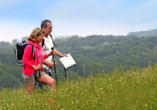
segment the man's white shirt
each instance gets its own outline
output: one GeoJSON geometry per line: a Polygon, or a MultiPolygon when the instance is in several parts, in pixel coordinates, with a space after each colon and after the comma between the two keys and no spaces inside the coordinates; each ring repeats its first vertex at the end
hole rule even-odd
{"type": "MultiPolygon", "coordinates": [[[[44,37],[44,44],[42,48],[43,49],[43,53],[44,55],[50,53],[51,52],[51,48],[54,46],[52,40],[50,36],[46,37],[48,38],[44,37]]],[[[52,55],[50,56],[44,60],[48,61],[46,62],[51,62],[52,60],[52,55]]],[[[46,68],[48,71],[49,67],[44,64],[43,63],[43,68],[46,68]]]]}

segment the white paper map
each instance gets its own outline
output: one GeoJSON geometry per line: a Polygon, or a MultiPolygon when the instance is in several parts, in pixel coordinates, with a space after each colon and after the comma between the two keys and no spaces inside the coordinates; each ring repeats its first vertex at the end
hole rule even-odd
{"type": "Polygon", "coordinates": [[[63,57],[59,59],[65,68],[67,68],[77,63],[75,61],[73,58],[70,54],[67,54],[68,57],[63,57]]]}

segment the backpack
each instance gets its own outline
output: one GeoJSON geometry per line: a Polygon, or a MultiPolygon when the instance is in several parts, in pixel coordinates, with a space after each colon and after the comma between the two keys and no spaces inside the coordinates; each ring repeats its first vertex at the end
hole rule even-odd
{"type": "MultiPolygon", "coordinates": [[[[15,55],[15,59],[18,64],[22,67],[23,67],[23,63],[22,60],[24,52],[24,50],[27,45],[31,45],[33,49],[32,48],[31,58],[33,58],[34,51],[35,49],[33,45],[29,43],[25,43],[27,42],[24,40],[20,40],[22,41],[17,41],[17,42],[14,48],[15,55]]],[[[34,56],[34,61],[35,59],[35,54],[34,56]]]]}

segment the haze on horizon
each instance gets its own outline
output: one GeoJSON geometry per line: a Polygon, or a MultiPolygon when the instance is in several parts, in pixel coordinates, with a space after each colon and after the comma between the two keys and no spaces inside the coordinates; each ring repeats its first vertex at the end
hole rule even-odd
{"type": "Polygon", "coordinates": [[[147,30],[156,29],[157,19],[156,21],[157,15],[156,11],[157,7],[157,1],[153,0],[142,0],[134,1],[136,0],[131,1],[125,0],[65,0],[45,0],[47,1],[39,0],[29,0],[25,1],[17,0],[0,0],[0,25],[1,23],[0,30],[1,30],[0,37],[0,41],[10,41],[10,42],[14,39],[20,39],[23,37],[28,36],[35,27],[40,27],[41,20],[47,19],[51,20],[53,25],[53,30],[52,34],[55,38],[55,36],[66,36],[77,35],[85,37],[85,36],[94,34],[99,35],[110,35],[108,34],[117,35],[125,35],[130,32],[141,31],[147,30]]]}

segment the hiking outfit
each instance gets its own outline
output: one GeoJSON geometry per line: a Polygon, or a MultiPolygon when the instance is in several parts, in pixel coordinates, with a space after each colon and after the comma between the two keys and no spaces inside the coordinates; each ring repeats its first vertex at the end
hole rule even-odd
{"type": "MultiPolygon", "coordinates": [[[[42,48],[43,52],[44,55],[50,53],[51,52],[51,48],[54,47],[52,40],[53,39],[49,36],[46,37],[48,38],[44,37],[44,44],[42,48]]],[[[47,74],[51,77],[52,77],[52,73],[51,69],[48,69],[51,67],[46,66],[48,65],[43,64],[43,68],[46,74],[47,74]]],[[[50,62],[52,61],[52,55],[50,56],[49,57],[45,59],[45,61],[50,62]]]]}
{"type": "MultiPolygon", "coordinates": [[[[27,45],[24,50],[24,52],[22,60],[23,64],[22,74],[23,80],[24,78],[25,85],[33,85],[35,84],[35,80],[34,75],[35,74],[39,71],[38,70],[34,70],[32,67],[33,65],[38,66],[40,63],[42,68],[43,62],[43,61],[45,58],[49,58],[48,57],[47,55],[43,55],[42,47],[40,43],[38,43],[38,45],[34,42],[29,40],[28,43],[33,45],[34,47],[33,58],[31,58],[31,54],[32,50],[33,49],[31,45],[27,45]]],[[[42,76],[46,73],[43,70],[43,68],[40,69],[41,76],[42,76]]]]}

